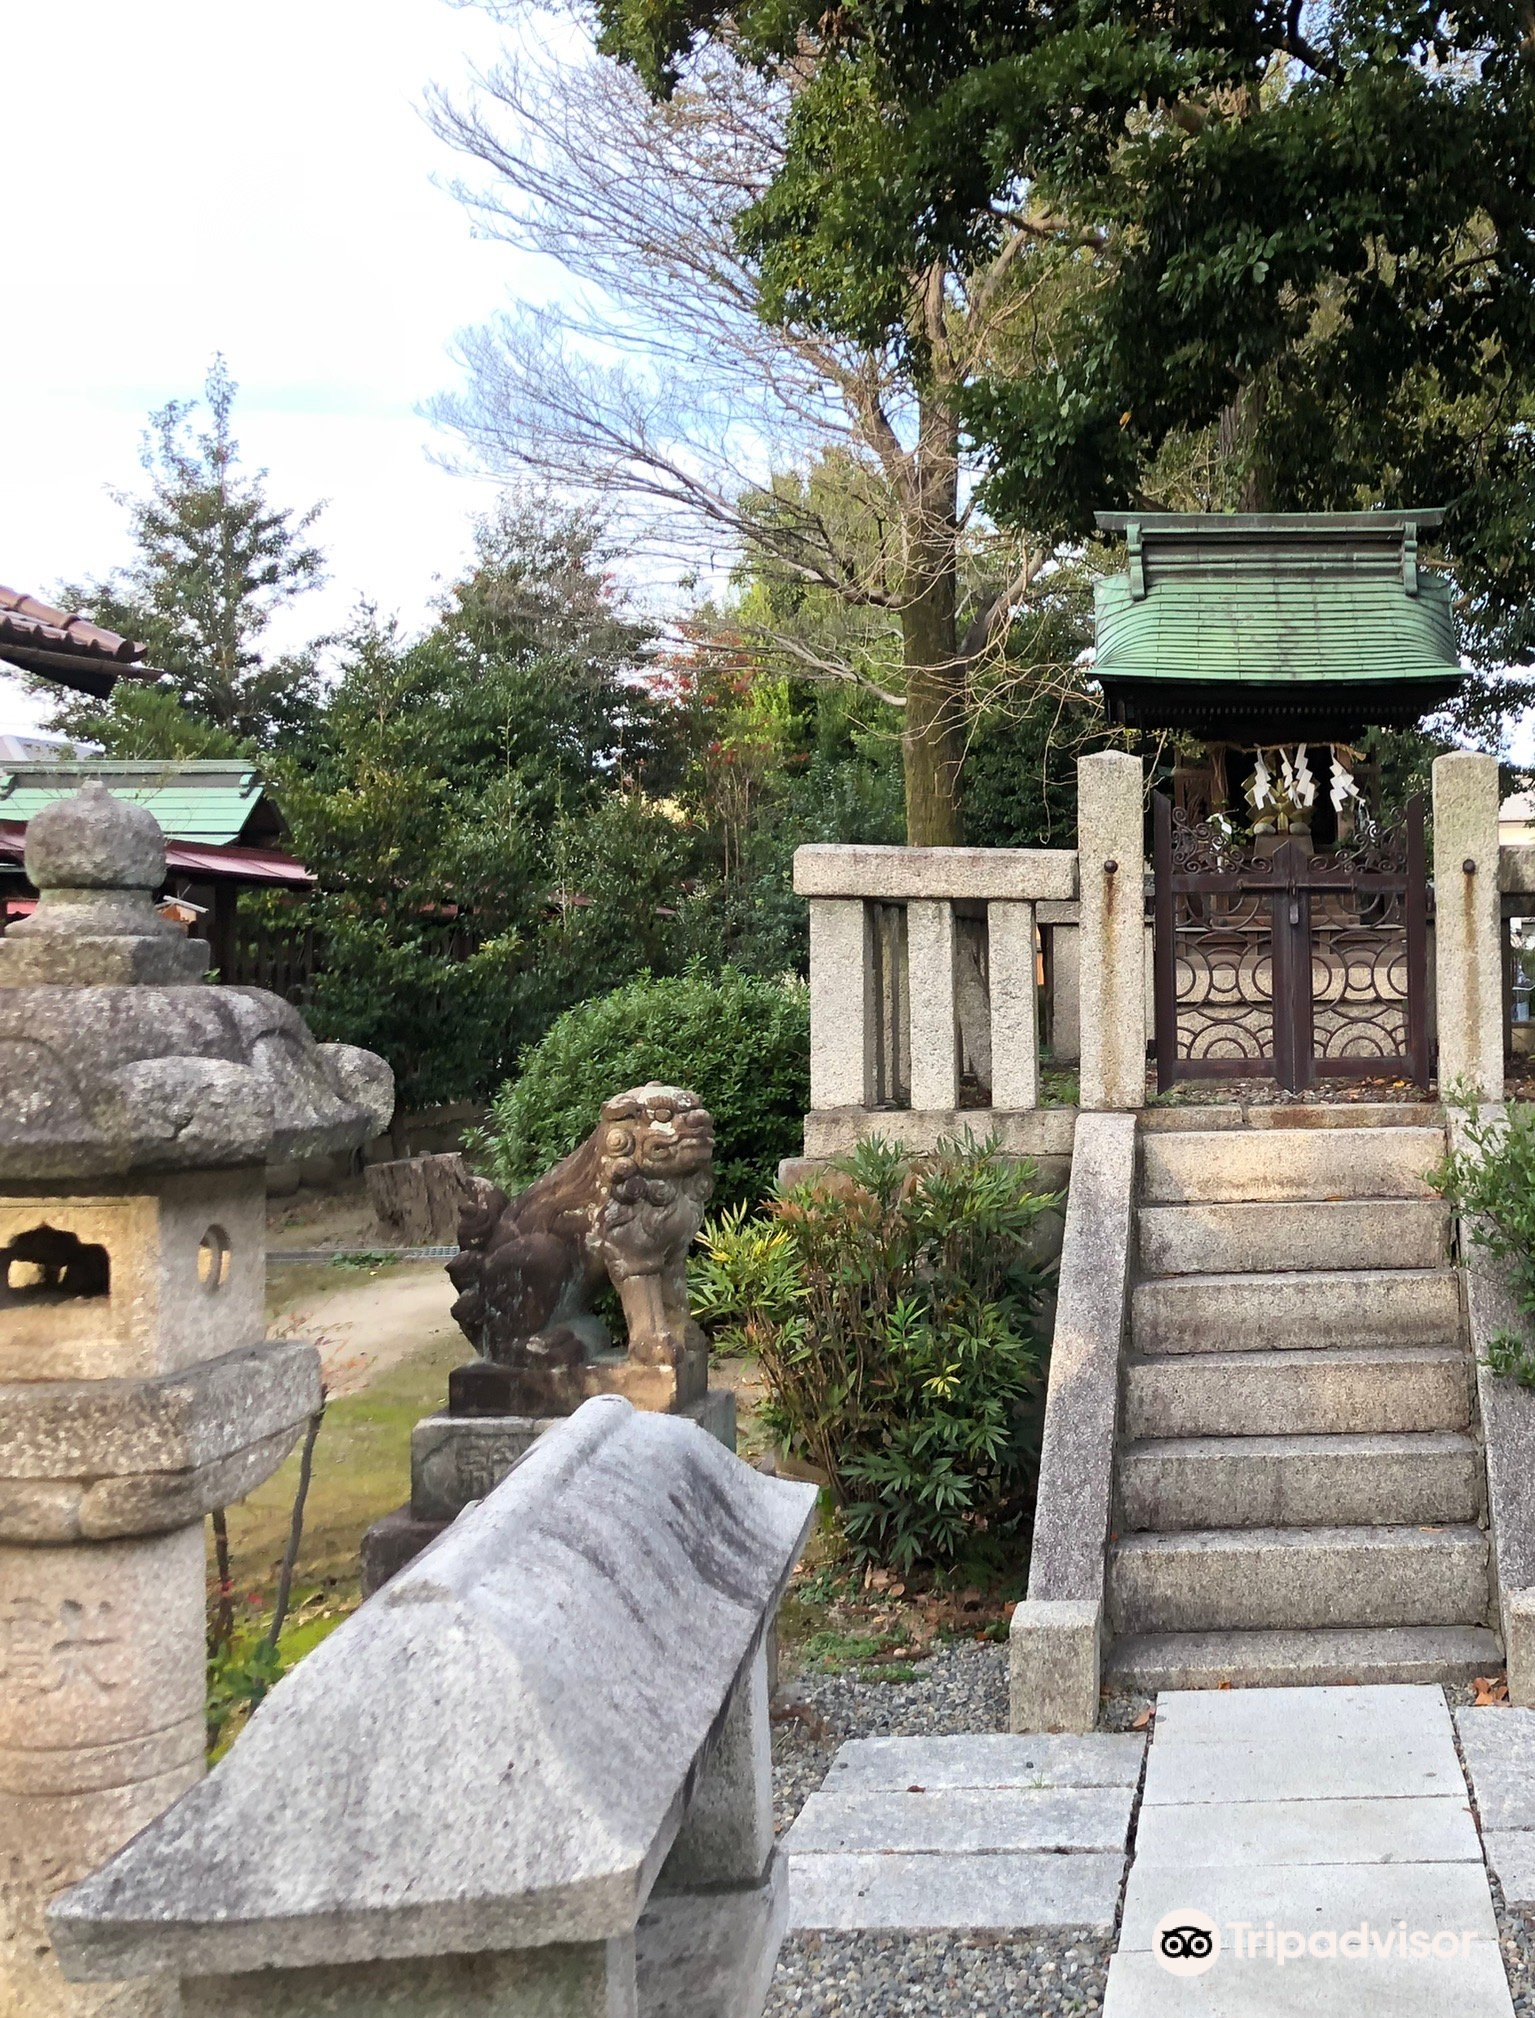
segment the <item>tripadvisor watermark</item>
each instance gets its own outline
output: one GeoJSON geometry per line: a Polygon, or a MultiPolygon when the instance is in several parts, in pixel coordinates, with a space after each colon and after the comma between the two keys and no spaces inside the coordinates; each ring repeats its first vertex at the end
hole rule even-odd
{"type": "Polygon", "coordinates": [[[1201,1909],[1181,1909],[1165,1915],[1153,1932],[1153,1951],[1162,1968],[1179,1977],[1205,1974],[1225,1954],[1238,1961],[1268,1963],[1278,1967],[1308,1958],[1328,1960],[1403,1959],[1410,1961],[1448,1960],[1469,1957],[1480,1935],[1464,1931],[1413,1929],[1403,1920],[1380,1928],[1365,1921],[1346,1929],[1315,1929],[1308,1932],[1267,1922],[1232,1921],[1219,1923],[1201,1909]]]}

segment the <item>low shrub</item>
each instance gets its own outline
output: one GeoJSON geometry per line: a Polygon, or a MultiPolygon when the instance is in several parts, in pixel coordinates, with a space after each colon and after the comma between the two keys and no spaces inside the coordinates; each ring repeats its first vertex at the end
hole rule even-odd
{"type": "Polygon", "coordinates": [[[1466,1131],[1470,1148],[1448,1154],[1428,1177],[1468,1224],[1472,1241],[1506,1264],[1511,1291],[1523,1320],[1522,1337],[1505,1330],[1488,1341],[1487,1362],[1492,1371],[1535,1390],[1535,1105],[1513,1104],[1505,1117],[1484,1115],[1472,1105],[1466,1131]]]}
{"type": "Polygon", "coordinates": [[[1047,1350],[1039,1315],[1052,1266],[1038,1260],[1037,1223],[1060,1199],[1038,1188],[1036,1168],[969,1139],[944,1143],[918,1166],[898,1148],[873,1139],[834,1165],[835,1177],[786,1191],[757,1217],[739,1208],[706,1224],[693,1277],[694,1312],[721,1345],[757,1354],[768,1393],[767,1424],[791,1452],[825,1474],[853,1549],[864,1559],[898,1568],[1000,1565],[1033,1512],[1047,1350]]]}
{"type": "Polygon", "coordinates": [[[716,1203],[724,1207],[754,1205],[773,1191],[779,1159],[799,1152],[809,1093],[808,991],[801,982],[762,979],[727,968],[713,975],[695,970],[675,978],[642,977],[565,1012],[523,1057],[518,1075],[497,1094],[486,1125],[470,1146],[503,1189],[520,1190],[580,1144],[594,1130],[602,1101],[651,1079],[678,1085],[697,1093],[713,1115],[716,1135],[716,1203]]]}

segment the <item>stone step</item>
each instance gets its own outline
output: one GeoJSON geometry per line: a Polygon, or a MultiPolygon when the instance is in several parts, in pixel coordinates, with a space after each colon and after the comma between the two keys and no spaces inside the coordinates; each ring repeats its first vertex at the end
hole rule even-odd
{"type": "Polygon", "coordinates": [[[1380,1525],[1476,1521],[1481,1510],[1480,1457],[1470,1436],[1436,1432],[1416,1434],[1178,1438],[1131,1443],[1121,1451],[1118,1476],[1122,1529],[1167,1532],[1212,1528],[1380,1525]]]}
{"type": "Polygon", "coordinates": [[[1142,1134],[1141,1198],[1147,1204],[1398,1198],[1433,1198],[1424,1173],[1445,1153],[1444,1131],[1433,1127],[1392,1127],[1339,1130],[1296,1128],[1242,1131],[1211,1130],[1180,1134],[1142,1134]]]}
{"type": "Polygon", "coordinates": [[[1311,1351],[1209,1353],[1129,1360],[1125,1370],[1123,1439],[1361,1435],[1462,1430],[1469,1420],[1469,1361],[1460,1346],[1380,1346],[1311,1351]]]}
{"type": "Polygon", "coordinates": [[[1136,1351],[1147,1355],[1242,1351],[1276,1351],[1344,1345],[1399,1344],[1426,1345],[1452,1341],[1460,1335],[1460,1288],[1453,1268],[1340,1270],[1170,1276],[1139,1282],[1132,1288],[1131,1331],[1136,1351]]]}
{"type": "Polygon", "coordinates": [[[1112,1642],[1104,1674],[1111,1685],[1141,1692],[1249,1687],[1426,1684],[1467,1680],[1501,1670],[1504,1655],[1495,1634],[1481,1626],[1401,1626],[1372,1628],[1135,1634],[1112,1642]]]}
{"type": "Polygon", "coordinates": [[[1390,1199],[1142,1206],[1138,1212],[1139,1258],[1142,1271],[1148,1276],[1331,1269],[1434,1269],[1445,1265],[1449,1257],[1449,1211],[1442,1199],[1390,1199]]]}
{"type": "Polygon", "coordinates": [[[1214,1529],[1178,1534],[1130,1534],[1112,1545],[1109,1567],[1109,1610],[1115,1634],[1425,1625],[1485,1624],[1488,1606],[1486,1534],[1474,1524],[1437,1527],[1378,1527],[1214,1529]]]}

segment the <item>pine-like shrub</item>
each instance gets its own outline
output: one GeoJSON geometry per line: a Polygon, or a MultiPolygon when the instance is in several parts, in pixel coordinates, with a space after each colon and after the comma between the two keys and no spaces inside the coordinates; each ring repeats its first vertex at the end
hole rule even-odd
{"type": "Polygon", "coordinates": [[[894,1568],[1001,1565],[1031,1517],[1036,1483],[1047,1351],[1040,1312],[1052,1265],[1039,1260],[1039,1222],[1061,1199],[1039,1188],[1034,1166],[999,1155],[994,1142],[950,1141],[916,1165],[899,1149],[872,1139],[835,1166],[836,1176],[782,1193],[763,1214],[724,1212],[705,1227],[692,1290],[695,1313],[721,1346],[758,1354],[769,1398],[768,1424],[792,1452],[824,1472],[856,1553],[894,1568]]]}
{"type": "Polygon", "coordinates": [[[485,1128],[471,1146],[482,1164],[506,1190],[520,1190],[580,1144],[595,1128],[601,1103],[619,1093],[654,1079],[696,1092],[711,1112],[716,1133],[716,1206],[754,1206],[773,1191],[779,1159],[799,1152],[809,1092],[808,990],[799,982],[762,979],[727,968],[712,974],[695,970],[677,978],[640,978],[564,1012],[522,1059],[520,1072],[497,1094],[485,1128]]]}

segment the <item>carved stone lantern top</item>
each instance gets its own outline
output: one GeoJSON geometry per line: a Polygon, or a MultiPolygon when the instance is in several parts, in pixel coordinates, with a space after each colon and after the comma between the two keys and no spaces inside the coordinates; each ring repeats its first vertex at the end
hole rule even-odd
{"type": "Polygon", "coordinates": [[[350,1046],[315,1043],[298,1012],[271,993],[205,984],[208,948],[156,913],[152,897],[166,877],[164,837],[153,816],[94,783],[40,811],[28,827],[25,866],[40,895],[36,911],[0,938],[0,1169],[20,1181],[208,1168],[290,1159],[348,1149],[388,1126],[393,1106],[393,1078],[382,1059],[350,1046]]]}

